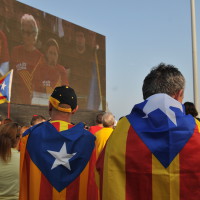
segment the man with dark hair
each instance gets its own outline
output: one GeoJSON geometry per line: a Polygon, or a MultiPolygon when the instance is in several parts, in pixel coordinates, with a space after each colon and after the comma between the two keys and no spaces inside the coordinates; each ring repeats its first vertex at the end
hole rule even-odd
{"type": "Polygon", "coordinates": [[[67,86],[61,86],[55,88],[49,99],[49,113],[52,121],[47,121],[34,126],[29,129],[23,134],[21,150],[21,165],[20,169],[21,174],[20,178],[20,200],[43,199],[57,199],[61,200],[74,199],[80,200],[87,199],[87,185],[89,161],[94,147],[95,137],[89,132],[84,129],[84,124],[80,123],[74,126],[70,123],[72,115],[76,112],[78,108],[76,95],[73,89],[67,86]]]}
{"type": "Polygon", "coordinates": [[[95,126],[91,126],[89,130],[90,132],[94,134],[95,133],[101,129],[103,128],[103,124],[102,120],[104,113],[98,113],[96,117],[96,125],[95,126]]]}
{"type": "Polygon", "coordinates": [[[184,93],[185,81],[183,76],[179,70],[173,66],[161,63],[158,67],[152,69],[144,80],[143,87],[143,96],[145,101],[134,106],[130,114],[120,120],[116,128],[111,135],[97,162],[97,169],[100,180],[100,193],[101,199],[108,200],[108,199],[123,200],[131,199],[136,200],[143,199],[158,200],[162,199],[169,200],[174,199],[179,200],[196,199],[200,199],[200,176],[199,172],[200,166],[200,127],[191,115],[185,115],[182,103],[184,93]]]}

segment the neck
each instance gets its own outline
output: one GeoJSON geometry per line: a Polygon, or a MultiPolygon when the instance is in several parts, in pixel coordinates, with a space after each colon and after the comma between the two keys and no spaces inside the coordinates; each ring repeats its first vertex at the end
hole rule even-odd
{"type": "Polygon", "coordinates": [[[84,53],[86,48],[84,47],[78,47],[76,48],[78,53],[81,54],[83,54],[84,53]]]}
{"type": "Polygon", "coordinates": [[[97,126],[102,127],[103,127],[103,124],[97,124],[97,126]]]}
{"type": "Polygon", "coordinates": [[[35,48],[33,45],[25,45],[25,49],[28,51],[32,51],[36,49],[35,48]]]}
{"type": "Polygon", "coordinates": [[[70,124],[71,120],[71,114],[65,113],[52,113],[51,117],[51,121],[60,120],[62,121],[69,122],[70,124]]]}

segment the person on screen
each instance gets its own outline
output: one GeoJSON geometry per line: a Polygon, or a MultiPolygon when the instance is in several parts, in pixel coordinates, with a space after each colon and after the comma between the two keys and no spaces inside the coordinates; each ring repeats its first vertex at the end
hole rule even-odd
{"type": "Polygon", "coordinates": [[[43,61],[34,72],[33,76],[32,85],[33,91],[32,104],[44,105],[48,105],[48,98],[52,92],[55,87],[63,85],[68,85],[68,75],[67,71],[62,65],[58,64],[59,56],[59,46],[56,40],[52,38],[50,38],[47,42],[45,48],[45,56],[43,60],[43,61]]]}
{"type": "Polygon", "coordinates": [[[42,59],[42,54],[35,46],[37,40],[38,34],[38,27],[36,21],[33,16],[28,14],[24,14],[21,19],[21,32],[22,36],[23,44],[15,47],[13,48],[11,56],[11,68],[14,69],[13,85],[12,90],[12,97],[11,101],[18,104],[30,104],[31,102],[31,97],[32,87],[31,82],[33,75],[34,71],[36,70],[40,63],[42,59]]]}
{"type": "Polygon", "coordinates": [[[185,79],[180,71],[172,65],[167,65],[162,63],[152,69],[148,75],[144,79],[142,88],[144,101],[134,106],[131,113],[119,120],[117,126],[109,138],[105,147],[97,162],[97,170],[99,174],[100,182],[100,195],[102,200],[112,199],[119,200],[132,199],[173,200],[171,199],[182,200],[193,199],[198,200],[200,197],[200,175],[199,171],[200,163],[200,127],[200,123],[190,115],[186,115],[184,111],[184,106],[182,103],[184,97],[185,79]]]}
{"type": "Polygon", "coordinates": [[[7,38],[3,31],[0,30],[0,77],[6,74],[9,70],[9,54],[8,47],[7,38]]]}
{"type": "MultiPolygon", "coordinates": [[[[84,109],[88,109],[88,102],[91,91],[90,89],[91,87],[91,82],[93,75],[94,57],[94,53],[90,47],[88,46],[86,38],[87,32],[83,28],[79,27],[75,27],[75,33],[74,35],[75,37],[73,41],[75,42],[71,52],[71,59],[69,60],[70,72],[69,84],[76,89],[79,102],[80,102],[80,107],[84,109]]],[[[96,76],[95,77],[97,80],[96,76]]]]}

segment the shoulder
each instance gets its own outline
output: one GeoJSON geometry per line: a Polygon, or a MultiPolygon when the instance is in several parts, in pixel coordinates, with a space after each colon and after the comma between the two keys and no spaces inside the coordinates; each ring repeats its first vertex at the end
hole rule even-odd
{"type": "Polygon", "coordinates": [[[63,73],[63,72],[66,73],[66,71],[65,67],[59,64],[57,64],[56,67],[56,69],[63,73]]]}

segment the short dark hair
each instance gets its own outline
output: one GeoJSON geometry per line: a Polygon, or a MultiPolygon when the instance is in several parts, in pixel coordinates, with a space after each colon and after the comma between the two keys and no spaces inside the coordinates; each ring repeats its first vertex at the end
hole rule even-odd
{"type": "Polygon", "coordinates": [[[41,115],[33,115],[33,116],[30,123],[32,127],[33,126],[36,124],[37,124],[38,120],[39,121],[43,122],[41,121],[46,120],[45,117],[44,117],[41,115]]]}
{"type": "Polygon", "coordinates": [[[102,124],[103,123],[102,120],[104,113],[98,113],[96,117],[96,123],[98,124],[102,124]]]}
{"type": "Polygon", "coordinates": [[[190,102],[186,102],[184,103],[185,109],[185,111],[187,115],[190,114],[194,117],[197,117],[198,115],[197,109],[196,108],[194,104],[195,103],[190,102]]]}
{"type": "Polygon", "coordinates": [[[179,91],[182,89],[184,89],[185,84],[185,80],[183,76],[179,70],[175,67],[172,65],[167,65],[163,63],[160,63],[158,66],[153,68],[150,72],[145,78],[143,84],[142,91],[143,89],[143,98],[146,99],[152,95],[159,93],[164,93],[169,95],[170,96],[174,95],[179,91]]]}

